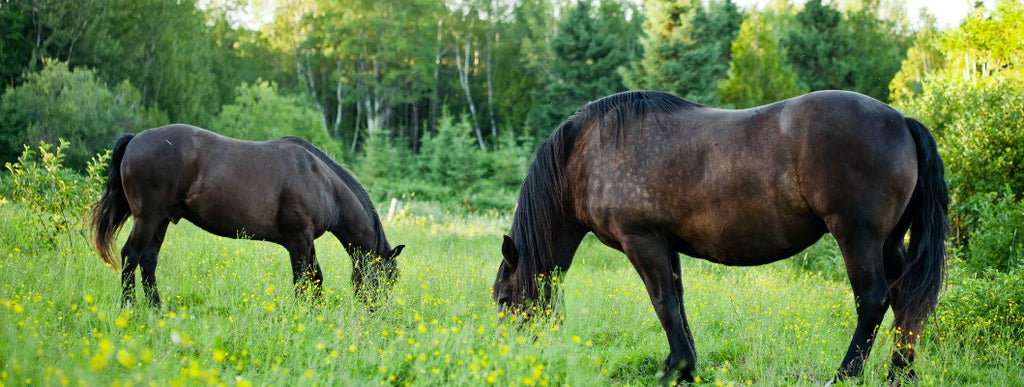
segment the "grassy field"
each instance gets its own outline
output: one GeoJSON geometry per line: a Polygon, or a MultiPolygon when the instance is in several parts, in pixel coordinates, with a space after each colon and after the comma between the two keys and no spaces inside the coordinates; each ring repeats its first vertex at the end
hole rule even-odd
{"type": "MultiPolygon", "coordinates": [[[[185,222],[170,228],[157,273],[165,305],[161,312],[142,307],[122,310],[119,306],[119,276],[90,251],[80,234],[59,240],[57,248],[42,246],[29,226],[31,213],[13,204],[1,204],[0,213],[0,325],[0,385],[225,385],[230,386],[289,385],[654,385],[668,345],[638,276],[621,254],[587,238],[565,280],[561,315],[520,328],[498,318],[489,291],[500,257],[500,235],[508,229],[507,217],[450,216],[428,207],[410,209],[384,225],[391,243],[409,246],[399,258],[401,277],[384,307],[369,314],[353,298],[348,278],[352,264],[337,241],[327,235],[317,241],[325,278],[326,306],[311,306],[294,298],[287,255],[277,244],[216,238],[185,222]]],[[[820,274],[805,270],[789,261],[756,268],[731,268],[684,258],[683,269],[688,312],[697,347],[701,385],[822,385],[830,380],[850,339],[854,323],[852,296],[838,266],[827,264],[820,274]]],[[[917,367],[921,385],[1024,385],[1018,366],[1024,354],[1020,347],[971,331],[944,331],[945,319],[956,317],[941,309],[920,346],[917,367]]],[[[882,385],[892,344],[884,326],[866,371],[866,385],[882,385]]],[[[800,259],[835,255],[835,248],[826,242],[807,250],[800,259]]]]}

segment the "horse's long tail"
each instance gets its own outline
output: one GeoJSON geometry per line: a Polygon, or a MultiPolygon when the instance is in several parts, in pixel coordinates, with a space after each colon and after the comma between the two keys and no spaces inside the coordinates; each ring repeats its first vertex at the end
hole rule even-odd
{"type": "Polygon", "coordinates": [[[939,293],[944,283],[946,272],[946,256],[945,241],[949,231],[948,210],[949,198],[943,163],[938,153],[936,142],[925,126],[915,119],[906,118],[910,133],[915,140],[918,160],[918,180],[907,210],[912,217],[911,222],[909,249],[901,279],[895,286],[899,287],[895,293],[900,294],[903,313],[898,313],[894,322],[896,327],[911,331],[903,334],[919,335],[924,322],[935,310],[939,293]]]}
{"type": "Polygon", "coordinates": [[[113,147],[109,165],[109,175],[101,199],[94,204],[91,215],[91,229],[94,240],[94,248],[103,260],[116,270],[120,268],[121,262],[113,257],[112,245],[115,236],[120,228],[132,213],[123,189],[120,167],[127,146],[134,136],[133,134],[125,134],[116,141],[113,147]]]}

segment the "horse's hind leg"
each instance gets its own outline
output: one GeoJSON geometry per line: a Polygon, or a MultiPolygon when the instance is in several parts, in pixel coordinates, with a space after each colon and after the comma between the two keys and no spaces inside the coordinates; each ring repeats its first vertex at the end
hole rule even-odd
{"type": "Polygon", "coordinates": [[[892,371],[890,378],[898,378],[902,376],[912,379],[916,376],[910,367],[915,357],[915,347],[923,325],[919,316],[913,316],[905,301],[907,289],[903,285],[901,279],[906,268],[908,256],[903,241],[905,230],[897,236],[891,236],[886,244],[884,253],[886,275],[891,297],[891,304],[894,315],[894,340],[896,348],[892,355],[892,371]]]}
{"type": "Polygon", "coordinates": [[[836,375],[838,379],[861,376],[866,358],[870,353],[879,326],[889,305],[889,300],[882,257],[883,251],[881,239],[874,236],[865,229],[837,233],[836,238],[844,257],[848,274],[855,298],[857,317],[857,324],[847,352],[843,359],[836,375]]]}
{"type": "Polygon", "coordinates": [[[162,305],[157,288],[155,272],[158,260],[158,256],[165,236],[169,221],[165,219],[158,224],[151,238],[150,242],[144,250],[141,258],[142,278],[143,289],[149,300],[152,307],[159,309],[162,305]]]}
{"type": "Polygon", "coordinates": [[[122,277],[123,297],[122,306],[132,305],[135,301],[135,271],[141,263],[143,287],[152,307],[160,308],[160,299],[156,289],[155,270],[158,252],[162,243],[168,222],[164,220],[155,221],[141,217],[136,217],[133,227],[128,240],[121,250],[123,262],[122,277]]]}
{"type": "Polygon", "coordinates": [[[121,275],[122,289],[122,307],[128,307],[135,305],[135,271],[141,259],[141,255],[132,248],[130,243],[126,243],[121,249],[122,261],[122,271],[121,275]]]}

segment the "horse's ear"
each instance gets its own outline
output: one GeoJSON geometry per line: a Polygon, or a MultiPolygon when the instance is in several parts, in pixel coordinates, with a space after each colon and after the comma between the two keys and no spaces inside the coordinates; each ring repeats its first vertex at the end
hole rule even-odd
{"type": "Polygon", "coordinates": [[[405,245],[398,245],[391,251],[390,256],[393,258],[397,257],[403,250],[405,247],[405,245]]]}
{"type": "Polygon", "coordinates": [[[504,260],[510,269],[514,269],[518,261],[519,256],[514,244],[510,236],[505,235],[503,241],[502,248],[502,252],[504,260]]]}

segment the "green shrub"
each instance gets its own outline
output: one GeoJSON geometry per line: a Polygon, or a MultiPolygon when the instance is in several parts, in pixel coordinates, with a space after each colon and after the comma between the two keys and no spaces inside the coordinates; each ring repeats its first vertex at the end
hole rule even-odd
{"type": "Polygon", "coordinates": [[[1010,272],[999,272],[989,269],[979,274],[960,269],[955,269],[950,272],[948,287],[941,295],[935,318],[940,335],[952,335],[955,341],[969,343],[986,343],[987,351],[994,355],[1000,351],[1018,351],[1024,347],[1024,270],[1017,269],[1010,272]]]}
{"type": "Polygon", "coordinates": [[[74,234],[86,238],[85,219],[91,208],[93,201],[99,198],[105,176],[103,172],[110,155],[109,151],[92,158],[87,167],[88,175],[84,177],[65,167],[66,151],[70,145],[61,138],[56,148],[45,142],[40,142],[37,151],[25,146],[23,152],[15,163],[5,163],[5,167],[10,173],[10,198],[25,205],[33,214],[34,224],[41,236],[52,245],[61,237],[71,238],[74,234]]]}
{"type": "Polygon", "coordinates": [[[936,136],[940,151],[949,171],[950,185],[957,198],[965,199],[976,194],[1003,191],[1005,187],[1010,187],[1013,194],[1019,197],[1024,193],[1024,116],[1024,80],[990,77],[969,81],[947,78],[936,79],[926,84],[924,95],[911,101],[908,112],[922,118],[936,136]]]}
{"type": "Polygon", "coordinates": [[[140,93],[126,81],[110,89],[98,79],[92,70],[81,68],[69,70],[67,63],[48,60],[41,71],[28,75],[24,84],[8,90],[0,102],[0,161],[13,161],[22,152],[22,144],[33,144],[43,141],[53,144],[61,137],[75,144],[75,148],[65,149],[64,155],[68,166],[79,171],[84,171],[91,157],[109,146],[112,140],[121,133],[137,131],[153,122],[166,121],[161,113],[143,108],[140,93]]]}
{"type": "Polygon", "coordinates": [[[970,224],[965,227],[968,233],[967,238],[965,264],[978,272],[990,269],[1006,272],[1016,268],[1024,268],[1024,217],[1024,201],[1016,200],[1013,194],[998,195],[993,193],[974,196],[960,206],[966,209],[961,211],[973,214],[970,224]]]}
{"type": "Polygon", "coordinates": [[[304,101],[297,97],[279,94],[276,84],[265,81],[259,81],[253,84],[244,83],[236,88],[235,100],[230,104],[224,105],[220,113],[214,120],[210,129],[227,136],[258,141],[271,140],[286,136],[295,136],[303,138],[320,147],[332,155],[341,155],[341,146],[332,140],[324,128],[319,114],[304,101]]]}
{"type": "Polygon", "coordinates": [[[424,140],[419,160],[423,177],[432,182],[457,189],[469,187],[486,174],[485,165],[482,161],[484,154],[474,143],[474,139],[470,135],[472,128],[467,116],[463,115],[458,122],[454,122],[453,117],[445,111],[439,121],[436,134],[424,140]]]}

